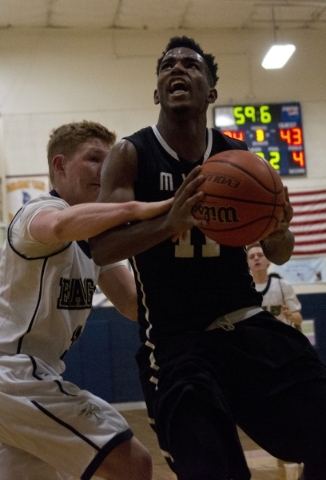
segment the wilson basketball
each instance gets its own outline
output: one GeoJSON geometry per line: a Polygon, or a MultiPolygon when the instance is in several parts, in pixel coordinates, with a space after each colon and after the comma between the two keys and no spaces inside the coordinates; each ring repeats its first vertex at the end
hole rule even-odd
{"type": "Polygon", "coordinates": [[[228,150],[215,155],[206,160],[202,166],[202,173],[205,179],[198,189],[205,192],[205,197],[193,207],[192,213],[196,219],[204,219],[208,222],[206,227],[201,229],[204,234],[218,243],[230,246],[244,246],[267,237],[275,228],[278,222],[283,218],[284,212],[283,208],[286,200],[284,188],[280,177],[276,170],[265,160],[250,151],[240,150],[228,150]]]}

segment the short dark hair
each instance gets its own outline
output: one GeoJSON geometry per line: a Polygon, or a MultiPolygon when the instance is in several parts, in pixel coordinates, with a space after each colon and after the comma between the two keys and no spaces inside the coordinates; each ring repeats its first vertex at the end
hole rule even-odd
{"type": "Polygon", "coordinates": [[[161,64],[167,52],[172,49],[180,47],[188,48],[198,53],[205,61],[209,74],[209,78],[211,86],[215,86],[217,82],[219,77],[217,75],[218,66],[215,61],[215,57],[211,54],[205,54],[199,44],[192,39],[185,36],[179,37],[176,36],[171,38],[162,55],[158,60],[157,65],[156,72],[157,76],[159,73],[161,64]]]}

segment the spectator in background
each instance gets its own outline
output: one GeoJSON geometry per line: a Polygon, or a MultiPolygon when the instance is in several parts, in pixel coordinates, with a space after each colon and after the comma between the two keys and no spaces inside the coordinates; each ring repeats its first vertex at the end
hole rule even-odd
{"type": "Polygon", "coordinates": [[[267,310],[278,319],[287,324],[294,326],[299,329],[302,322],[301,305],[291,285],[285,280],[275,273],[268,274],[268,268],[271,263],[265,256],[262,248],[259,242],[247,246],[247,254],[248,264],[254,280],[256,290],[262,293],[263,297],[262,307],[267,310]]]}

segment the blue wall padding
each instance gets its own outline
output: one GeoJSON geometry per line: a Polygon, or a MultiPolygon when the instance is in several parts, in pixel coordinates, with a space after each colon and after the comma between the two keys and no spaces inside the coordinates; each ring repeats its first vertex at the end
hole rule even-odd
{"type": "MultiPolygon", "coordinates": [[[[134,358],[140,344],[138,333],[138,324],[127,319],[118,313],[116,309],[111,307],[93,309],[87,322],[83,334],[71,348],[65,358],[67,368],[63,376],[66,380],[70,380],[81,388],[88,390],[111,403],[117,403],[143,401],[143,397],[138,376],[138,369],[134,358]]],[[[326,363],[326,293],[297,295],[302,305],[302,314],[304,319],[313,319],[315,327],[316,349],[324,363],[326,363]]]]}
{"type": "Polygon", "coordinates": [[[135,356],[140,344],[138,333],[138,324],[127,319],[118,313],[116,309],[111,307],[93,309],[86,323],[85,329],[81,336],[65,356],[66,370],[63,375],[64,379],[75,383],[81,388],[88,390],[111,403],[116,403],[134,401],[143,401],[143,396],[141,390],[135,356]]]}

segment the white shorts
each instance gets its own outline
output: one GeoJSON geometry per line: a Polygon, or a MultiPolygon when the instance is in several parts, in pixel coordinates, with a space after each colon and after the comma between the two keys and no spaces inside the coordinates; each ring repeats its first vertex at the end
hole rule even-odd
{"type": "Polygon", "coordinates": [[[106,456],[118,445],[133,436],[125,419],[108,403],[71,383],[63,380],[58,374],[40,361],[26,355],[0,355],[0,477],[7,480],[66,480],[74,478],[86,480],[91,478],[106,456]]]}

